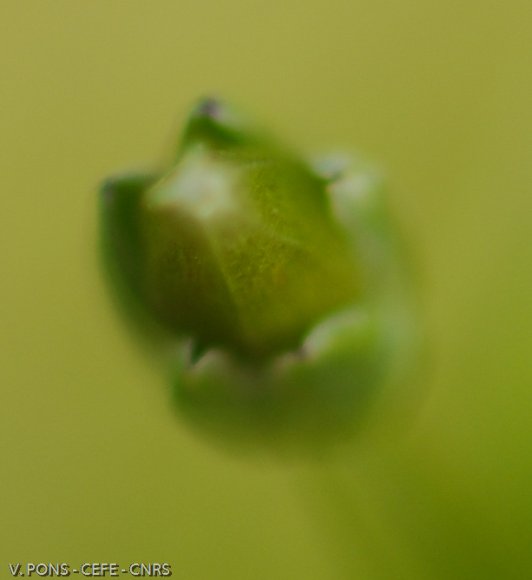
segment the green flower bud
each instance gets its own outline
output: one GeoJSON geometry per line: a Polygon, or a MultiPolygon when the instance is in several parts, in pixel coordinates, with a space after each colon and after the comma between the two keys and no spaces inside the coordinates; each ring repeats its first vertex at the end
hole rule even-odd
{"type": "Polygon", "coordinates": [[[127,175],[106,181],[102,189],[102,217],[105,254],[114,282],[144,334],[177,343],[176,399],[182,412],[204,428],[243,441],[318,441],[353,424],[363,401],[390,371],[398,346],[407,337],[408,316],[398,297],[401,274],[390,229],[374,177],[366,169],[346,166],[339,157],[308,163],[255,128],[244,117],[218,101],[205,98],[191,112],[173,165],[155,175],[127,175]],[[401,318],[399,338],[393,336],[401,318]]]}

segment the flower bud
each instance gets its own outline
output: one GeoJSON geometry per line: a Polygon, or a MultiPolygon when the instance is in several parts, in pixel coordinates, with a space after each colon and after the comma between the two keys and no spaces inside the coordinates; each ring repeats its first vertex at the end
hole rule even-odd
{"type": "Polygon", "coordinates": [[[385,366],[382,328],[377,323],[375,297],[384,295],[378,284],[390,282],[379,269],[389,270],[390,245],[381,232],[385,227],[377,195],[360,186],[368,174],[345,171],[330,159],[311,165],[261,132],[230,107],[212,99],[204,99],[191,112],[173,165],[158,175],[128,175],[107,181],[102,191],[105,250],[113,277],[139,318],[163,329],[167,336],[181,345],[177,393],[181,408],[215,430],[246,424],[253,431],[271,435],[281,427],[291,432],[307,422],[306,432],[333,426],[341,418],[343,423],[358,405],[352,401],[375,385],[385,366]]]}

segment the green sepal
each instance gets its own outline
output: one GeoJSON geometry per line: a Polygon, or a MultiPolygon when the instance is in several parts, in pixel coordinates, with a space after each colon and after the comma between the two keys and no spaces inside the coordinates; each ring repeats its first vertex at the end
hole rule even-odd
{"type": "Polygon", "coordinates": [[[142,337],[148,342],[159,343],[162,338],[161,328],[154,320],[145,300],[144,259],[144,247],[141,235],[141,207],[143,194],[159,179],[156,173],[141,173],[129,172],[106,179],[100,187],[99,203],[100,215],[100,251],[104,268],[116,306],[137,335],[142,337]]]}

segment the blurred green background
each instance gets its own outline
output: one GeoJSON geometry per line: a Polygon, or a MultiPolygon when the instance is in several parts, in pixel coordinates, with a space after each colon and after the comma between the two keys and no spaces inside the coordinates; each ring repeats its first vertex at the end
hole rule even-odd
{"type": "Polygon", "coordinates": [[[0,6],[0,175],[1,179],[0,380],[1,394],[0,577],[9,578],[8,562],[169,561],[177,578],[202,579],[519,579],[532,578],[532,142],[531,10],[529,0],[363,1],[331,0],[127,1],[3,0],[0,6]],[[170,389],[117,318],[101,280],[96,250],[97,216],[96,188],[103,177],[122,169],[149,166],[168,150],[192,100],[211,91],[244,105],[290,143],[308,152],[335,145],[359,150],[382,165],[389,175],[392,208],[407,234],[419,269],[423,308],[430,348],[423,403],[408,428],[399,437],[382,425],[361,436],[352,449],[329,466],[226,454],[177,423],[169,403],[170,389]]]}

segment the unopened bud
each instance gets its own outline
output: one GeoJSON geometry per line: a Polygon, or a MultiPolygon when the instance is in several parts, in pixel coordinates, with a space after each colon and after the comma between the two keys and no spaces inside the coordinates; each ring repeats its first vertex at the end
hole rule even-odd
{"type": "Polygon", "coordinates": [[[344,415],[356,396],[376,382],[385,365],[386,322],[374,314],[380,307],[375,297],[389,295],[381,286],[392,283],[388,274],[393,253],[379,196],[367,171],[347,169],[341,156],[323,160],[312,165],[262,133],[226,104],[206,98],[191,111],[174,164],[159,175],[131,175],[108,181],[103,189],[104,242],[116,281],[146,319],[154,320],[191,353],[184,363],[179,383],[180,399],[218,415],[215,422],[238,422],[238,414],[275,415],[275,422],[311,407],[315,418],[324,413],[333,424],[335,412],[344,415]],[[210,398],[223,403],[217,412],[210,398]]]}

